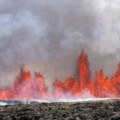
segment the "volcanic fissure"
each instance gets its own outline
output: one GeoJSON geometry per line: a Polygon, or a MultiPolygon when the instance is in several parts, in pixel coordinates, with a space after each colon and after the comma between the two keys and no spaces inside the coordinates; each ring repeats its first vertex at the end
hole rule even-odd
{"type": "Polygon", "coordinates": [[[103,73],[103,70],[96,72],[95,77],[92,81],[91,74],[91,72],[89,68],[88,57],[86,52],[84,51],[82,51],[79,58],[78,65],[78,77],[76,78],[72,77],[68,77],[63,83],[62,81],[58,79],[54,82],[53,91],[48,90],[48,88],[45,82],[45,79],[43,75],[39,73],[35,73],[33,78],[32,76],[30,72],[31,71],[26,71],[25,69],[21,69],[20,72],[19,76],[17,77],[13,87],[2,89],[0,89],[0,99],[3,100],[29,100],[33,99],[46,100],[54,100],[66,98],[81,98],[86,90],[87,91],[88,91],[91,96],[98,98],[116,98],[120,96],[120,66],[119,64],[117,70],[115,73],[111,78],[107,76],[103,73]]]}

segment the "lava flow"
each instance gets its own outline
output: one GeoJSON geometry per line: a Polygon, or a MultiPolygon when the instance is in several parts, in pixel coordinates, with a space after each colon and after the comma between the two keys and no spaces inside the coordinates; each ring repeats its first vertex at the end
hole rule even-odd
{"type": "Polygon", "coordinates": [[[89,67],[87,54],[83,51],[82,50],[80,57],[79,56],[78,73],[78,78],[76,79],[73,77],[68,77],[65,82],[63,82],[60,80],[56,80],[53,87],[54,87],[52,92],[48,90],[48,89],[45,83],[45,79],[44,76],[39,73],[35,73],[34,77],[32,77],[30,71],[27,71],[23,69],[20,70],[20,74],[19,75],[16,79],[15,84],[14,82],[14,87],[10,88],[0,89],[0,100],[29,100],[33,99],[46,100],[53,100],[65,98],[81,98],[82,94],[83,96],[84,91],[88,91],[89,92],[91,96],[98,98],[118,98],[120,95],[120,65],[118,65],[118,68],[112,78],[107,77],[109,76],[104,75],[103,71],[101,70],[97,72],[96,73],[94,80],[91,79],[91,73],[89,67]]]}

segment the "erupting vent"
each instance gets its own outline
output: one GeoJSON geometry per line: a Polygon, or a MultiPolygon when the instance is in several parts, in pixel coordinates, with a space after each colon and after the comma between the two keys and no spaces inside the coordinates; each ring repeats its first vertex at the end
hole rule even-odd
{"type": "Polygon", "coordinates": [[[56,80],[54,84],[54,91],[52,92],[49,91],[45,83],[45,78],[39,73],[35,73],[34,78],[32,77],[30,71],[26,71],[22,69],[21,68],[20,74],[17,78],[13,88],[0,89],[0,99],[3,100],[29,100],[33,99],[48,100],[58,99],[67,98],[81,98],[82,95],[84,91],[89,91],[90,94],[95,97],[100,98],[116,98],[120,96],[120,65],[118,65],[118,68],[116,72],[112,78],[110,78],[107,76],[105,76],[102,70],[96,72],[95,78],[93,81],[91,78],[91,73],[89,67],[87,54],[83,51],[82,50],[80,57],[79,56],[78,73],[78,78],[76,79],[72,77],[68,77],[65,82],[63,82],[60,80],[56,80]]]}

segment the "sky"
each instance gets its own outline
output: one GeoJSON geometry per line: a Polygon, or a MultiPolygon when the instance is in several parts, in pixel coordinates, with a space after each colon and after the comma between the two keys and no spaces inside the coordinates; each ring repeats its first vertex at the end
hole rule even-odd
{"type": "Polygon", "coordinates": [[[25,68],[30,70],[33,74],[36,71],[38,71],[45,75],[46,80],[47,84],[51,84],[55,79],[57,77],[63,80],[68,76],[73,76],[76,70],[78,58],[82,49],[83,49],[88,53],[90,66],[92,73],[102,68],[106,75],[112,76],[116,69],[117,65],[120,61],[120,0],[91,0],[72,0],[11,0],[0,0],[0,77],[0,87],[8,86],[13,85],[15,78],[19,73],[20,68],[24,66],[25,68]]]}

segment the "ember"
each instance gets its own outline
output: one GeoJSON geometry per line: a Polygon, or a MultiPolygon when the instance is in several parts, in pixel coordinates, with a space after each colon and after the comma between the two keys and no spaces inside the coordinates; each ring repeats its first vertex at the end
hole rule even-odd
{"type": "Polygon", "coordinates": [[[73,77],[68,77],[65,82],[63,82],[60,80],[56,80],[54,84],[54,91],[52,92],[49,91],[45,83],[45,79],[44,76],[39,73],[35,73],[34,78],[34,80],[30,72],[23,69],[20,70],[20,73],[16,80],[16,81],[13,88],[9,88],[1,89],[0,92],[0,99],[3,100],[29,100],[33,99],[48,100],[53,100],[67,98],[81,98],[81,97],[84,92],[85,91],[89,91],[92,97],[93,96],[97,98],[116,98],[120,96],[120,65],[118,65],[118,68],[116,72],[113,76],[114,77],[110,78],[104,74],[102,70],[96,72],[95,78],[93,81],[91,78],[91,73],[89,67],[87,54],[83,51],[82,50],[80,57],[79,56],[78,73],[78,78],[76,79],[73,77]]]}

